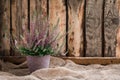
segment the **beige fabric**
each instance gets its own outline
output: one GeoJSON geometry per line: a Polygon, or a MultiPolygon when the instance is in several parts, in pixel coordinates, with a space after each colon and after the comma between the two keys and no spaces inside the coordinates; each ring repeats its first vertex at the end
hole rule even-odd
{"type": "Polygon", "coordinates": [[[105,66],[97,64],[85,66],[86,65],[80,65],[76,64],[73,62],[69,60],[67,60],[65,61],[59,58],[52,57],[51,59],[50,68],[38,70],[30,74],[28,68],[27,70],[27,65],[26,65],[27,63],[25,62],[19,65],[17,65],[7,62],[6,63],[2,62],[1,63],[2,67],[2,71],[0,73],[0,80],[120,80],[120,64],[113,64],[105,66]]]}

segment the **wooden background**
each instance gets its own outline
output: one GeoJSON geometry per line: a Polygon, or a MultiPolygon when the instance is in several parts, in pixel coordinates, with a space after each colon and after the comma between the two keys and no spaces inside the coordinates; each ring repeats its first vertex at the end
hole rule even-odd
{"type": "Polygon", "coordinates": [[[60,19],[58,33],[59,31],[61,35],[71,29],[72,31],[65,37],[58,41],[58,45],[59,45],[64,41],[66,42],[64,46],[61,51],[61,55],[65,55],[63,53],[68,50],[69,53],[66,54],[66,56],[72,56],[79,57],[77,56],[84,57],[115,57],[115,56],[119,57],[120,55],[120,44],[119,46],[120,40],[119,20],[120,12],[120,0],[1,0],[0,5],[0,56],[19,56],[20,54],[15,52],[12,48],[11,38],[14,37],[20,37],[20,35],[24,33],[22,29],[23,25],[27,22],[29,24],[25,26],[29,29],[30,22],[34,13],[34,9],[35,10],[39,12],[40,8],[40,6],[42,6],[42,10],[47,14],[49,19],[50,19],[50,24],[52,25],[56,23],[58,18],[60,19]]]}

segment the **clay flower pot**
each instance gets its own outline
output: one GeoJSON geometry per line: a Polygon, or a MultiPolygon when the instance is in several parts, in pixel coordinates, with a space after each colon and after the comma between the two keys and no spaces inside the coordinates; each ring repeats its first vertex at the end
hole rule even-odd
{"type": "Polygon", "coordinates": [[[34,72],[36,70],[44,68],[49,68],[50,59],[50,55],[45,55],[47,56],[29,56],[25,57],[27,58],[27,64],[30,71],[30,72],[34,72]]]}

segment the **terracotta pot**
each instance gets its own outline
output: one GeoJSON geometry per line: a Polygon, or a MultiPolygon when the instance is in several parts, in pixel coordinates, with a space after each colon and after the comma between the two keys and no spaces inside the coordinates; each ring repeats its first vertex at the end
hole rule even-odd
{"type": "Polygon", "coordinates": [[[50,55],[48,55],[44,56],[40,57],[42,56],[27,56],[27,61],[28,67],[30,71],[31,72],[36,71],[34,70],[45,68],[49,68],[50,59],[50,55]]]}

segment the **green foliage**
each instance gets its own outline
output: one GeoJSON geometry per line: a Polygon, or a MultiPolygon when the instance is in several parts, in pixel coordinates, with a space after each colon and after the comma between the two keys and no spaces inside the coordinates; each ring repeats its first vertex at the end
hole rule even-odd
{"type": "Polygon", "coordinates": [[[45,46],[44,48],[40,46],[39,46],[34,49],[29,49],[24,47],[20,47],[19,49],[22,54],[23,52],[23,55],[27,55],[36,56],[41,56],[50,55],[54,54],[54,53],[53,49],[49,46],[45,46]]]}

